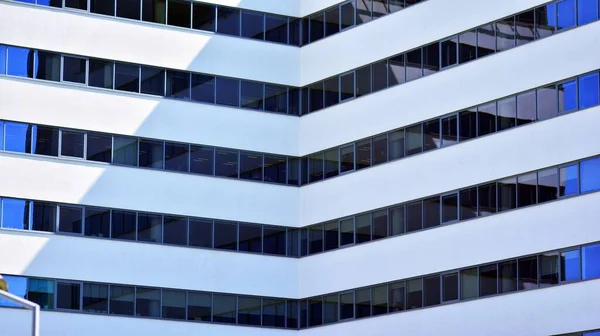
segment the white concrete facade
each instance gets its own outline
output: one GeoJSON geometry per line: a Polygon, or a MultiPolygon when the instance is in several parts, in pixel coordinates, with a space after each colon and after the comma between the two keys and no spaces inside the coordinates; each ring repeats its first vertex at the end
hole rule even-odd
{"type": "MultiPolygon", "coordinates": [[[[94,238],[73,235],[0,228],[0,274],[278,298],[298,300],[586,244],[600,242],[599,191],[395,237],[298,258],[94,238]]],[[[300,187],[120,166],[75,159],[0,151],[0,197],[112,208],[300,228],[454,190],[600,155],[595,127],[600,124],[600,105],[575,112],[300,187]]],[[[12,121],[289,156],[301,157],[600,69],[600,21],[362,97],[300,117],[79,86],[0,75],[0,120],[12,121]]],[[[290,46],[74,11],[0,0],[0,43],[57,52],[299,87],[321,80],[543,4],[548,0],[499,1],[495,0],[431,0],[301,47],[290,46]]],[[[292,330],[48,310],[41,313],[41,336],[158,335],[376,335],[547,336],[600,328],[600,280],[596,279],[392,314],[296,330],[292,330]]],[[[202,2],[297,17],[301,17],[343,2],[339,0],[207,0],[202,2]]],[[[0,307],[0,335],[24,335],[28,315],[19,309],[0,307]]]]}

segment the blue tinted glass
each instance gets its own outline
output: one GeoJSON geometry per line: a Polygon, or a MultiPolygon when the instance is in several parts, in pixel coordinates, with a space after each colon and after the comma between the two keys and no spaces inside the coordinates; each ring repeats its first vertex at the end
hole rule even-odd
{"type": "Polygon", "coordinates": [[[575,0],[564,0],[557,3],[557,29],[559,30],[574,26],[575,24],[575,0]]]}
{"type": "MultiPolygon", "coordinates": [[[[8,292],[17,296],[21,298],[25,298],[27,291],[27,278],[23,277],[5,275],[3,277],[7,284],[8,288],[8,292]]],[[[15,304],[7,300],[0,298],[0,307],[20,307],[20,305],[15,304]]]]}
{"type": "Polygon", "coordinates": [[[114,137],[113,158],[113,163],[132,166],[137,166],[138,153],[137,138],[121,137],[114,137]]]}
{"type": "Polygon", "coordinates": [[[577,83],[575,80],[567,82],[558,85],[559,97],[559,113],[568,112],[566,111],[571,111],[577,108],[577,83]]]}
{"type": "Polygon", "coordinates": [[[559,196],[565,196],[575,194],[577,194],[578,190],[578,165],[571,165],[571,166],[560,168],[560,185],[559,192],[560,190],[559,196]]]}
{"type": "Polygon", "coordinates": [[[588,192],[600,189],[600,158],[595,158],[580,162],[582,163],[580,164],[581,184],[581,193],[588,192]]]}
{"type": "Polygon", "coordinates": [[[577,250],[569,251],[561,253],[561,281],[567,281],[580,279],[580,252],[578,248],[577,250]]]}
{"type": "Polygon", "coordinates": [[[14,47],[8,47],[8,61],[7,74],[10,75],[24,77],[33,77],[34,50],[26,48],[14,47]]]}
{"type": "Polygon", "coordinates": [[[600,244],[593,245],[582,247],[583,255],[583,264],[582,262],[583,270],[583,279],[589,279],[596,278],[600,277],[600,244]]]}
{"type": "Polygon", "coordinates": [[[240,81],[236,79],[233,79],[218,77],[216,83],[217,83],[216,90],[216,103],[222,105],[239,106],[240,100],[240,81]]]}
{"type": "MultiPolygon", "coordinates": [[[[48,6],[58,7],[62,7],[62,1],[60,0],[37,0],[37,4],[39,5],[48,6]]],[[[33,0],[29,0],[32,1],[33,3],[33,0]]]]}
{"type": "Polygon", "coordinates": [[[4,140],[4,122],[0,122],[0,150],[4,150],[4,144],[3,146],[4,140]]]}
{"type": "Polygon", "coordinates": [[[7,50],[6,46],[2,45],[0,45],[0,74],[6,74],[6,55],[7,53],[6,48],[7,50]]]}
{"type": "Polygon", "coordinates": [[[5,150],[8,151],[26,153],[30,153],[31,143],[31,135],[29,125],[20,123],[6,122],[6,131],[5,150]]]}
{"type": "Polygon", "coordinates": [[[594,21],[598,19],[598,0],[578,0],[578,24],[581,25],[594,21]]]}
{"type": "Polygon", "coordinates": [[[594,331],[596,332],[592,332],[584,333],[583,336],[600,336],[600,331],[594,331]]]}
{"type": "Polygon", "coordinates": [[[18,229],[22,229],[29,230],[30,215],[29,206],[30,202],[28,201],[16,199],[3,199],[2,227],[7,228],[18,229]]]}
{"type": "Polygon", "coordinates": [[[599,76],[597,72],[592,74],[586,75],[579,78],[579,108],[582,109],[589,107],[594,106],[599,104],[599,76]]]}
{"type": "MultiPolygon", "coordinates": [[[[34,4],[35,2],[35,0],[17,0],[15,1],[26,3],[30,3],[34,4]]],[[[40,1],[42,0],[37,0],[40,1]]]]}

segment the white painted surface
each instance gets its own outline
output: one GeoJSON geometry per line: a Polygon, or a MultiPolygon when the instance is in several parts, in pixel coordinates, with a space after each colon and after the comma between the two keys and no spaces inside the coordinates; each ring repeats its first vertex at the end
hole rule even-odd
{"type": "Polygon", "coordinates": [[[440,272],[511,258],[594,242],[600,241],[600,215],[596,209],[596,205],[600,200],[600,192],[574,198],[512,211],[396,237],[300,259],[298,272],[299,276],[299,297],[307,297],[440,272]]]}
{"type": "MultiPolygon", "coordinates": [[[[62,312],[42,311],[41,315],[40,336],[104,336],[108,335],[115,336],[129,336],[133,335],[156,336],[220,335],[235,336],[264,336],[297,335],[299,331],[291,330],[236,326],[203,323],[185,322],[143,318],[85,314],[71,314],[62,312]]],[[[22,325],[28,323],[27,314],[19,310],[8,308],[0,308],[0,324],[2,328],[2,336],[20,336],[25,334],[20,333],[23,329],[22,325]]]]}
{"type": "Polygon", "coordinates": [[[266,256],[252,254],[141,243],[58,235],[47,233],[0,230],[0,255],[11,255],[11,258],[4,258],[0,264],[0,274],[20,275],[147,286],[278,297],[297,297],[297,261],[291,258],[266,256]]]}
{"type": "MultiPolygon", "coordinates": [[[[481,59],[405,84],[345,103],[302,117],[300,121],[300,152],[305,155],[418,122],[557,81],[600,68],[600,22],[596,22],[544,39],[481,59]]],[[[518,3],[510,1],[501,3],[518,3]]]]}
{"type": "Polygon", "coordinates": [[[591,134],[596,134],[596,127],[600,122],[600,106],[567,115],[501,132],[446,148],[435,150],[339,177],[305,186],[300,188],[300,225],[304,226],[408,201],[498,179],[600,154],[600,146],[597,142],[589,141],[591,134]]]}
{"type": "Polygon", "coordinates": [[[58,126],[70,128],[183,142],[262,152],[297,156],[299,125],[299,118],[289,116],[207,104],[202,104],[113,91],[82,88],[76,86],[0,76],[0,119],[58,126]]]}
{"type": "Polygon", "coordinates": [[[391,334],[404,335],[435,336],[443,335],[454,336],[473,336],[477,335],[496,336],[546,336],[600,328],[600,320],[597,313],[600,309],[600,280],[585,282],[507,295],[415,311],[365,319],[358,321],[310,329],[299,332],[304,336],[328,336],[333,335],[356,336],[387,336],[391,334]]]}
{"type": "Polygon", "coordinates": [[[221,35],[181,28],[146,23],[122,19],[20,4],[0,2],[0,43],[43,49],[54,51],[177,69],[182,69],[218,75],[297,86],[299,82],[299,51],[297,47],[221,35]]]}
{"type": "Polygon", "coordinates": [[[4,176],[0,191],[1,195],[20,198],[101,206],[124,209],[242,221],[265,224],[297,226],[298,188],[264,183],[251,182],[233,179],[211,177],[138,168],[123,167],[111,165],[2,152],[0,156],[0,175],[4,176]]]}
{"type": "MultiPolygon", "coordinates": [[[[340,33],[308,45],[301,48],[301,62],[302,66],[301,81],[305,85],[385,58],[473,28],[534,7],[549,1],[542,0],[499,1],[491,0],[463,0],[457,1],[435,0],[428,0],[423,3],[418,4],[403,10],[351,29],[351,32],[340,33]]],[[[324,0],[311,0],[315,3],[324,0]]]]}

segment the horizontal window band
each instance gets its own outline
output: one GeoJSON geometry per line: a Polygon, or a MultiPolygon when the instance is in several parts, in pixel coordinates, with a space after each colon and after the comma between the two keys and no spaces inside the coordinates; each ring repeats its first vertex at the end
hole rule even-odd
{"type": "MultiPolygon", "coordinates": [[[[82,312],[107,315],[144,317],[185,321],[223,323],[232,325],[261,326],[295,329],[302,329],[432,307],[494,297],[538,289],[571,284],[600,278],[600,242],[588,244],[528,255],[432,274],[302,299],[272,298],[149,287],[8,275],[3,275],[11,293],[37,303],[45,310],[65,312],[82,312]]],[[[0,307],[11,307],[11,303],[0,300],[0,307]]]]}
{"type": "Polygon", "coordinates": [[[277,226],[137,211],[2,197],[0,228],[17,230],[40,231],[119,240],[192,247],[234,252],[243,252],[295,258],[310,256],[408,234],[461,223],[471,220],[600,191],[600,180],[595,178],[600,172],[600,155],[492,181],[375,210],[300,228],[277,226]]]}
{"type": "Polygon", "coordinates": [[[600,336],[600,329],[596,329],[598,330],[590,330],[581,332],[567,333],[569,334],[552,335],[555,336],[600,336]]]}
{"type": "Polygon", "coordinates": [[[119,18],[200,31],[300,47],[384,16],[425,1],[426,0],[352,0],[343,2],[301,18],[194,1],[179,0],[40,0],[11,0],[15,2],[31,4],[119,18]]]}

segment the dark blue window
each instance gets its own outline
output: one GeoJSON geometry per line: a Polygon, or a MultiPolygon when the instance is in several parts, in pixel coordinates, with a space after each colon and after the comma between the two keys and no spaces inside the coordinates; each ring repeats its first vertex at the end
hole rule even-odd
{"type": "Polygon", "coordinates": [[[324,13],[319,13],[309,18],[311,19],[310,20],[310,41],[313,42],[319,40],[324,37],[324,13]]]}
{"type": "Polygon", "coordinates": [[[183,246],[187,245],[188,229],[188,221],[186,217],[164,216],[164,235],[163,242],[167,244],[181,245],[183,246]]]}
{"type": "Polygon", "coordinates": [[[577,109],[577,82],[574,80],[564,83],[558,84],[559,101],[559,113],[568,112],[577,109]]]}
{"type": "Polygon", "coordinates": [[[598,190],[600,189],[600,158],[596,158],[583,161],[580,163],[581,185],[581,193],[583,193],[598,190]]]}
{"type": "Polygon", "coordinates": [[[214,226],[214,249],[237,250],[237,238],[238,232],[237,228],[238,226],[236,222],[215,221],[214,226]]]}
{"type": "Polygon", "coordinates": [[[285,300],[271,299],[263,298],[262,324],[264,326],[281,327],[281,328],[285,327],[285,320],[286,304],[285,300]]]}
{"type": "Polygon", "coordinates": [[[262,251],[262,227],[258,225],[246,224],[239,224],[239,250],[241,251],[261,253],[262,251]]]}
{"type": "Polygon", "coordinates": [[[160,96],[164,96],[165,92],[164,90],[165,76],[165,70],[158,68],[143,66],[141,68],[141,93],[156,95],[160,96]]]}
{"type": "Polygon", "coordinates": [[[310,103],[309,111],[312,112],[322,109],[324,105],[324,94],[323,83],[322,81],[309,85],[310,95],[310,103]]]}
{"type": "Polygon", "coordinates": [[[264,241],[264,245],[263,252],[268,254],[286,255],[286,228],[268,227],[264,227],[263,231],[264,241]]]}
{"type": "Polygon", "coordinates": [[[216,80],[216,103],[222,105],[235,106],[239,106],[240,100],[240,81],[236,79],[232,79],[228,78],[218,77],[216,80]]]}
{"type": "Polygon", "coordinates": [[[136,138],[122,137],[114,137],[114,148],[113,163],[118,164],[132,166],[137,166],[138,154],[138,142],[136,138]]]}
{"type": "Polygon", "coordinates": [[[237,178],[238,176],[238,152],[230,150],[216,150],[215,156],[216,158],[216,176],[230,177],[237,178]]]}
{"type": "Polygon", "coordinates": [[[139,142],[139,166],[143,167],[159,169],[163,169],[163,141],[141,140],[139,142]]]}
{"type": "Polygon", "coordinates": [[[59,223],[59,230],[57,231],[63,232],[76,233],[81,234],[83,226],[83,210],[82,208],[66,206],[60,206],[59,223]]]}
{"type": "Polygon", "coordinates": [[[284,43],[288,43],[288,30],[287,17],[269,14],[266,14],[265,21],[265,40],[275,42],[284,43]]]}
{"type": "Polygon", "coordinates": [[[140,0],[117,0],[116,16],[126,18],[140,20],[140,0]]]}
{"type": "Polygon", "coordinates": [[[7,50],[6,46],[2,45],[0,45],[0,74],[6,74],[6,60],[7,50]]]}
{"type": "Polygon", "coordinates": [[[190,98],[190,73],[178,71],[168,70],[167,73],[167,89],[166,96],[173,98],[189,100],[190,98]]]}
{"type": "Polygon", "coordinates": [[[30,201],[15,199],[8,199],[4,198],[2,201],[3,205],[2,220],[2,228],[20,229],[29,230],[30,226],[30,201]]]}
{"type": "Polygon", "coordinates": [[[83,10],[87,10],[87,0],[65,0],[65,7],[79,9],[83,10]]]}
{"type": "Polygon", "coordinates": [[[277,156],[270,156],[266,155],[264,158],[264,181],[285,184],[286,182],[286,158],[277,156]]]}
{"type": "Polygon", "coordinates": [[[581,262],[580,257],[580,253],[579,249],[563,252],[560,254],[561,260],[560,262],[561,266],[561,276],[560,280],[563,281],[577,280],[581,278],[581,273],[580,266],[581,262]]]}
{"type": "Polygon", "coordinates": [[[39,202],[35,201],[37,202],[33,202],[32,211],[32,230],[40,231],[53,232],[56,230],[56,220],[57,206],[54,204],[39,202]]]}
{"type": "Polygon", "coordinates": [[[576,18],[575,7],[575,0],[564,0],[557,2],[557,29],[559,30],[575,26],[576,22],[575,23],[576,18]]]}
{"type": "Polygon", "coordinates": [[[247,11],[242,11],[242,36],[255,39],[262,40],[264,39],[264,15],[263,13],[247,11]]]}
{"type": "Polygon", "coordinates": [[[592,22],[598,20],[599,16],[599,7],[598,9],[599,4],[598,0],[579,0],[577,5],[578,9],[578,24],[581,25],[592,22]]]}
{"type": "Polygon", "coordinates": [[[85,236],[92,236],[108,238],[110,237],[110,231],[111,211],[108,209],[95,208],[87,207],[85,211],[85,236]]]}
{"type": "Polygon", "coordinates": [[[206,75],[192,74],[191,77],[191,100],[201,102],[215,103],[215,77],[206,75]]]}
{"type": "Polygon", "coordinates": [[[165,162],[165,170],[188,172],[189,170],[189,145],[173,143],[165,143],[165,152],[164,156],[165,162]]]}
{"type": "MultiPolygon", "coordinates": [[[[115,4],[113,1],[99,0],[91,0],[90,3],[90,11],[93,13],[101,14],[105,15],[114,16],[115,14],[115,4]]],[[[54,1],[56,0],[52,0],[50,1],[54,1]]]]}
{"type": "Polygon", "coordinates": [[[111,162],[112,148],[112,137],[108,135],[99,134],[95,133],[87,133],[87,160],[110,163],[111,162]]]}
{"type": "Polygon", "coordinates": [[[115,63],[115,89],[118,90],[132,92],[139,92],[139,67],[138,65],[119,63],[115,63]]]}
{"type": "Polygon", "coordinates": [[[553,34],[556,28],[556,10],[555,3],[551,3],[549,4],[535,9],[535,39],[543,38],[549,36],[553,34]]]}
{"type": "Polygon", "coordinates": [[[6,131],[5,150],[7,151],[25,153],[31,153],[31,127],[27,124],[18,123],[10,122],[6,122],[6,131]]]}
{"type": "Polygon", "coordinates": [[[283,86],[276,85],[270,84],[265,84],[265,96],[264,107],[265,111],[284,113],[287,113],[287,87],[283,86]]]}
{"type": "Polygon", "coordinates": [[[579,189],[578,166],[577,164],[569,166],[560,168],[559,177],[559,196],[565,196],[575,194],[577,194],[579,189]]]}
{"type": "Polygon", "coordinates": [[[322,298],[318,297],[320,298],[309,299],[308,301],[309,307],[308,322],[308,326],[318,326],[322,324],[323,322],[323,311],[322,298]]]}
{"type": "Polygon", "coordinates": [[[309,236],[309,254],[313,254],[318,253],[323,251],[323,243],[324,239],[323,234],[324,234],[323,229],[323,225],[316,225],[308,228],[309,236]]]}
{"type": "Polygon", "coordinates": [[[218,8],[217,27],[217,32],[224,34],[238,36],[240,35],[240,10],[231,8],[220,7],[218,8]]]}
{"type": "Polygon", "coordinates": [[[214,175],[214,149],[209,147],[195,146],[191,146],[190,153],[190,172],[198,174],[210,175],[214,175]]]}
{"type": "Polygon", "coordinates": [[[188,300],[187,304],[188,310],[187,314],[188,316],[188,320],[203,321],[211,322],[211,316],[212,294],[208,293],[188,292],[187,300],[188,300]]]}
{"type": "Polygon", "coordinates": [[[247,108],[259,110],[262,110],[264,106],[264,84],[262,83],[246,81],[241,81],[241,106],[247,108]]]}
{"type": "Polygon", "coordinates": [[[34,72],[34,57],[35,51],[31,49],[18,47],[9,46],[8,48],[7,61],[8,62],[7,69],[7,74],[15,76],[33,78],[34,72]]]}
{"type": "Polygon", "coordinates": [[[593,73],[588,75],[582,76],[579,79],[579,108],[582,109],[597,105],[599,104],[599,77],[598,73],[593,73]]]}
{"type": "Polygon", "coordinates": [[[89,61],[89,72],[88,85],[94,87],[113,89],[113,62],[91,59],[89,61]]]}
{"type": "Polygon", "coordinates": [[[182,27],[187,28],[191,28],[191,2],[183,0],[168,0],[168,11],[167,24],[169,25],[182,27]]]}
{"type": "Polygon", "coordinates": [[[85,84],[86,68],[86,59],[77,57],[63,56],[63,81],[85,84]]]}
{"type": "Polygon", "coordinates": [[[34,68],[35,78],[38,79],[53,81],[60,81],[60,66],[61,58],[60,54],[41,51],[36,51],[36,55],[34,68]]]}
{"type": "Polygon", "coordinates": [[[213,224],[212,220],[206,220],[190,218],[189,221],[189,245],[199,247],[212,248],[213,224]]]}
{"type": "Polygon", "coordinates": [[[233,295],[215,294],[213,297],[213,322],[236,324],[236,307],[237,297],[233,295]]]}
{"type": "Polygon", "coordinates": [[[215,6],[197,3],[193,3],[193,9],[192,28],[195,29],[209,31],[215,31],[215,18],[216,10],[215,6]]]}
{"type": "Polygon", "coordinates": [[[58,145],[59,131],[57,128],[42,126],[33,125],[31,128],[32,132],[32,153],[41,155],[58,156],[58,145]]]}
{"type": "Polygon", "coordinates": [[[125,211],[113,210],[111,217],[111,238],[117,239],[130,240],[136,240],[136,213],[131,211],[125,211]]]}
{"type": "Polygon", "coordinates": [[[162,318],[170,319],[185,320],[186,318],[186,298],[187,294],[186,291],[176,290],[162,290],[162,318]]]}
{"type": "Polygon", "coordinates": [[[259,154],[249,153],[240,153],[240,179],[256,180],[261,181],[263,177],[262,169],[263,165],[263,156],[259,154]]]}
{"type": "Polygon", "coordinates": [[[162,215],[151,214],[143,213],[138,213],[137,234],[137,240],[140,241],[154,242],[161,243],[162,241],[162,226],[163,222],[162,219],[162,215]]]}
{"type": "Polygon", "coordinates": [[[600,243],[599,244],[586,246],[582,248],[583,264],[582,262],[583,270],[583,279],[591,279],[600,277],[600,243]]]}

